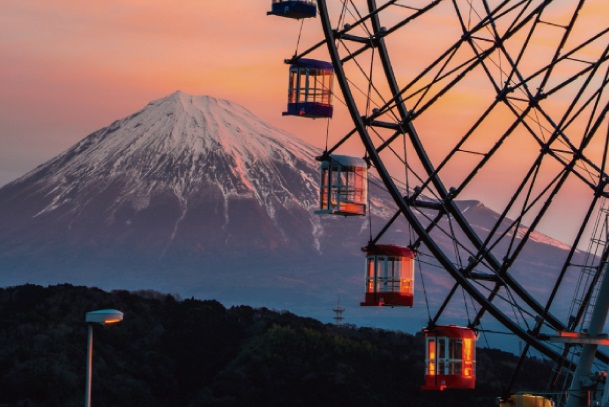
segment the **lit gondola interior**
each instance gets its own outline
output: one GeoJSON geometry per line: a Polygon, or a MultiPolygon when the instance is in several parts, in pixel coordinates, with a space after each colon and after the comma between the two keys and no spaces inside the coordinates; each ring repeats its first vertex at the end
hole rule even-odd
{"type": "Polygon", "coordinates": [[[554,401],[546,397],[537,395],[529,394],[515,394],[510,396],[507,400],[500,400],[499,407],[554,407],[554,401]]]}
{"type": "Polygon", "coordinates": [[[374,245],[366,248],[366,286],[365,301],[360,303],[361,306],[413,306],[414,298],[414,253],[410,248],[391,245],[374,245]]]}
{"type": "Polygon", "coordinates": [[[332,92],[334,69],[330,62],[301,58],[291,63],[289,71],[289,81],[288,102],[287,111],[282,114],[311,118],[331,118],[333,113],[332,98],[332,92]]]}
{"type": "Polygon", "coordinates": [[[283,17],[298,19],[316,17],[317,10],[316,3],[312,0],[273,0],[271,11],[267,12],[267,15],[275,15],[283,17]]]}
{"type": "Polygon", "coordinates": [[[366,212],[367,188],[367,171],[368,167],[366,161],[362,158],[339,155],[328,155],[321,158],[321,172],[320,201],[319,210],[314,211],[317,214],[328,214],[348,216],[363,216],[366,212]]]}
{"type": "Polygon", "coordinates": [[[465,389],[474,389],[476,380],[475,369],[475,357],[476,333],[470,328],[449,325],[447,326],[437,326],[432,329],[425,330],[426,365],[425,382],[421,389],[426,390],[465,389]]]}

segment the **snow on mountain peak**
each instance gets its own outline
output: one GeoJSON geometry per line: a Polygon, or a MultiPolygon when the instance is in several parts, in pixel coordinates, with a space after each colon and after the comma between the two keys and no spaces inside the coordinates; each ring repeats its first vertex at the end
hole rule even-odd
{"type": "Polygon", "coordinates": [[[68,202],[80,191],[90,188],[101,190],[118,181],[122,184],[124,198],[137,208],[144,208],[149,204],[151,194],[161,189],[172,191],[185,208],[190,194],[210,184],[220,189],[226,200],[232,197],[256,198],[272,217],[277,203],[284,205],[290,201],[304,207],[311,207],[310,196],[316,196],[317,182],[315,156],[319,154],[313,147],[286,132],[264,122],[242,106],[227,100],[206,96],[195,96],[179,91],[168,96],[153,101],[139,111],[89,135],[73,147],[15,182],[33,176],[60,186],[51,193],[53,200],[40,213],[51,211],[68,202]],[[282,172],[298,173],[299,191],[293,191],[285,185],[282,172]]]}
{"type": "Polygon", "coordinates": [[[132,127],[134,131],[130,135],[142,140],[133,147],[138,147],[145,143],[151,143],[145,146],[154,146],[160,151],[176,153],[189,150],[199,155],[204,155],[219,149],[238,158],[241,162],[236,164],[250,163],[259,160],[274,161],[283,150],[282,146],[287,146],[306,154],[311,148],[285,132],[261,121],[249,111],[238,104],[222,99],[218,99],[208,96],[194,96],[178,91],[166,97],[153,101],[142,110],[118,123],[123,127],[132,127]],[[143,125],[144,129],[136,129],[143,125]]]}

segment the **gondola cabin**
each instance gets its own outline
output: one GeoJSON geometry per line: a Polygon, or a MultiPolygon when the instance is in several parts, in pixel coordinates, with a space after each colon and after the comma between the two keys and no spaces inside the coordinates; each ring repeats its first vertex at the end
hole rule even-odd
{"type": "Polygon", "coordinates": [[[413,306],[414,296],[414,253],[410,248],[391,245],[375,245],[366,248],[366,286],[365,301],[359,305],[363,306],[413,306]]]}
{"type": "Polygon", "coordinates": [[[289,74],[289,79],[288,102],[287,111],[282,114],[285,115],[299,116],[309,118],[331,118],[333,113],[332,98],[332,92],[334,69],[330,62],[302,58],[295,61],[290,65],[289,74]]]}
{"type": "Polygon", "coordinates": [[[316,17],[317,10],[316,3],[311,0],[273,0],[271,11],[267,12],[267,15],[273,15],[290,18],[299,19],[316,17]]]}
{"type": "Polygon", "coordinates": [[[426,366],[425,383],[420,389],[425,390],[466,389],[474,389],[476,380],[475,369],[475,357],[476,335],[473,329],[452,325],[440,326],[425,331],[426,366]]]}
{"type": "Polygon", "coordinates": [[[367,188],[367,164],[364,159],[360,158],[340,155],[330,155],[321,158],[320,202],[319,209],[314,212],[317,214],[328,214],[348,216],[363,216],[366,212],[367,188]]]}

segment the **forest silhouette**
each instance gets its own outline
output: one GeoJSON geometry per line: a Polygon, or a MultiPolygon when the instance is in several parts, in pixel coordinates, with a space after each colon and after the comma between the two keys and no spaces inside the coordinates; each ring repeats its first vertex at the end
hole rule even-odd
{"type": "MultiPolygon", "coordinates": [[[[101,406],[343,406],[494,406],[518,361],[515,355],[500,350],[479,348],[477,355],[477,389],[472,391],[447,390],[440,392],[420,391],[424,373],[423,336],[372,328],[326,324],[290,313],[243,305],[227,308],[215,300],[182,299],[177,296],[149,290],[135,291],[116,290],[108,292],[98,289],[65,284],[46,287],[28,284],[0,289],[0,406],[80,406],[84,401],[87,332],[84,316],[87,311],[114,307],[125,313],[124,321],[114,326],[94,326],[92,405],[101,406]]],[[[543,390],[550,363],[531,357],[526,361],[515,390],[543,390]]]]}

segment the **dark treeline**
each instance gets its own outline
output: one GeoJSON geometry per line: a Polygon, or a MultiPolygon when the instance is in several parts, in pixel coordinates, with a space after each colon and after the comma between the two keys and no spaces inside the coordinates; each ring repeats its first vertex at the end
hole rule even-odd
{"type": "MultiPolygon", "coordinates": [[[[423,341],[421,336],[369,328],[337,327],[284,312],[240,306],[227,309],[216,301],[184,300],[152,291],[131,292],[120,290],[105,292],[99,289],[66,285],[46,287],[26,285],[0,289],[0,406],[79,406],[84,405],[87,331],[83,316],[88,311],[114,307],[126,313],[124,321],[116,326],[95,326],[94,344],[92,404],[98,406],[314,406],[494,406],[517,361],[514,355],[498,350],[478,349],[478,385],[475,391],[424,392],[418,389],[423,381],[423,341]]],[[[518,386],[530,390],[543,389],[550,365],[537,359],[529,359],[518,386]]]]}

